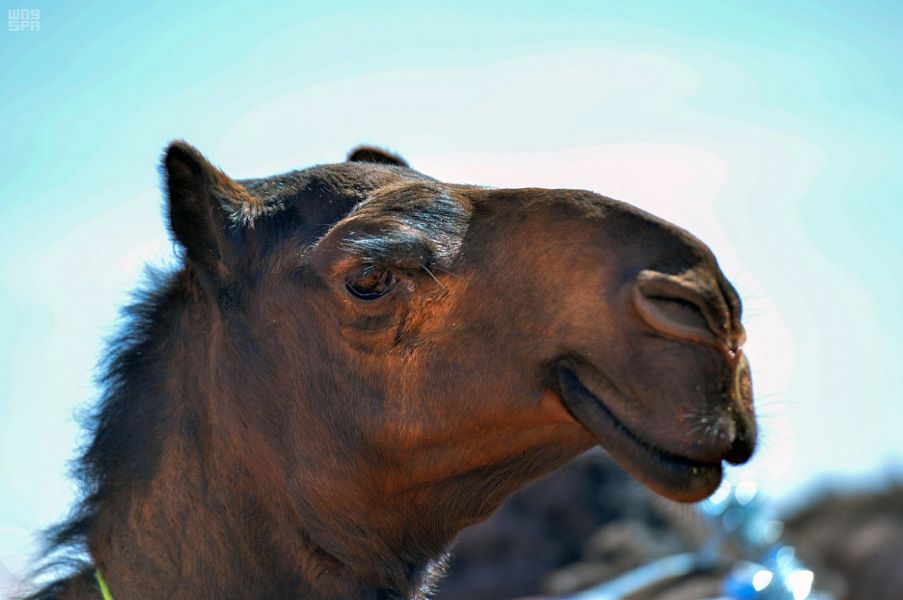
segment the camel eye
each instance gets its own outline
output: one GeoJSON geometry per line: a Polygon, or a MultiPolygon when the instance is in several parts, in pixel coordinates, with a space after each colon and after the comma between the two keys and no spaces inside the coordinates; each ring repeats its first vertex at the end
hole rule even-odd
{"type": "Polygon", "coordinates": [[[346,288],[351,295],[358,299],[368,301],[377,299],[385,295],[394,287],[396,280],[395,276],[390,270],[373,266],[369,266],[361,273],[346,282],[346,288]]]}

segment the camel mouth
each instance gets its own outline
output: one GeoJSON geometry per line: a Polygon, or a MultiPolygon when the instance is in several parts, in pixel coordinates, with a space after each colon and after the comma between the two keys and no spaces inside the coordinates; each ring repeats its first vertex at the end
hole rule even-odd
{"type": "Polygon", "coordinates": [[[701,501],[713,493],[721,483],[723,472],[722,460],[703,462],[681,456],[655,446],[625,425],[600,398],[586,387],[569,361],[561,361],[555,367],[561,401],[576,420],[589,431],[616,462],[642,483],[660,495],[673,500],[686,503],[701,501]]]}

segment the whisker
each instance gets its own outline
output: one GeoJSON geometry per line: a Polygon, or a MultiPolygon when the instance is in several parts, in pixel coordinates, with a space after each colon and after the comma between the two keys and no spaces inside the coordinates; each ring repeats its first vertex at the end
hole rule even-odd
{"type": "Polygon", "coordinates": [[[441,267],[442,266],[434,265],[434,269],[441,271],[446,274],[452,277],[460,277],[460,275],[441,267]]]}
{"type": "Polygon", "coordinates": [[[421,266],[429,275],[443,290],[447,291],[447,289],[441,282],[430,270],[426,265],[421,266]]]}

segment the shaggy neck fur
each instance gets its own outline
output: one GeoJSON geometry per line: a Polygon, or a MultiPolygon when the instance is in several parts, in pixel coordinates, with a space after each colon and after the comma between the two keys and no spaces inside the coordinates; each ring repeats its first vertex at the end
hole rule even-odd
{"type": "MultiPolygon", "coordinates": [[[[446,514],[376,514],[386,507],[365,497],[354,506],[353,520],[315,498],[300,497],[286,485],[285,459],[256,426],[262,417],[258,403],[267,399],[248,397],[235,387],[237,348],[254,342],[235,338],[241,328],[208,302],[195,276],[188,269],[157,283],[157,288],[125,311],[131,320],[115,346],[103,380],[107,391],[93,418],[94,437],[80,461],[78,471],[84,498],[71,519],[51,532],[50,555],[89,554],[74,576],[54,582],[28,598],[98,598],[92,570],[100,569],[116,600],[135,598],[215,598],[421,599],[443,571],[443,551],[457,532],[472,520],[439,503],[432,508],[446,514]],[[417,527],[415,523],[441,523],[443,527],[417,527]],[[334,525],[353,522],[352,533],[334,525]],[[307,526],[331,525],[318,534],[307,526]],[[391,553],[401,545],[408,550],[391,553]]],[[[242,364],[242,372],[254,377],[256,364],[242,364]]],[[[431,508],[416,501],[410,508],[414,513],[431,508]]],[[[506,492],[494,490],[500,501],[506,492]]]]}

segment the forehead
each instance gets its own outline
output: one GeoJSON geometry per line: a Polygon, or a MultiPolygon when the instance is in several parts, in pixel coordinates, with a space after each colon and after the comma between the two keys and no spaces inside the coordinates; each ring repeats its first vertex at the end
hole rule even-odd
{"type": "Polygon", "coordinates": [[[307,204],[327,201],[333,198],[349,198],[361,201],[374,190],[397,183],[407,181],[436,181],[426,176],[407,168],[390,165],[370,163],[339,163],[335,164],[320,165],[263,178],[245,179],[238,182],[256,197],[265,203],[278,203],[286,206],[296,204],[298,208],[302,208],[307,204]]]}
{"type": "Polygon", "coordinates": [[[378,190],[405,182],[436,181],[411,169],[390,165],[363,163],[326,164],[264,178],[248,179],[238,181],[244,188],[259,200],[263,206],[269,207],[268,214],[279,214],[282,219],[287,219],[310,225],[315,224],[320,227],[333,225],[349,214],[354,207],[361,203],[378,190]]]}
{"type": "Polygon", "coordinates": [[[258,218],[233,223],[237,226],[252,229],[251,235],[260,243],[269,246],[278,245],[283,241],[306,244],[315,242],[349,214],[355,207],[366,200],[375,190],[402,181],[430,179],[414,171],[396,166],[358,163],[340,163],[312,167],[263,178],[247,179],[238,181],[258,202],[256,213],[258,218]]]}
{"type": "Polygon", "coordinates": [[[465,187],[445,184],[410,169],[398,166],[367,163],[341,163],[314,167],[265,178],[239,181],[245,188],[260,201],[267,217],[254,224],[257,234],[274,243],[287,236],[311,245],[328,233],[339,238],[343,247],[368,260],[384,260],[396,262],[403,256],[410,258],[416,255],[430,256],[433,260],[448,259],[457,252],[466,229],[469,213],[469,203],[459,191],[465,187]]]}

